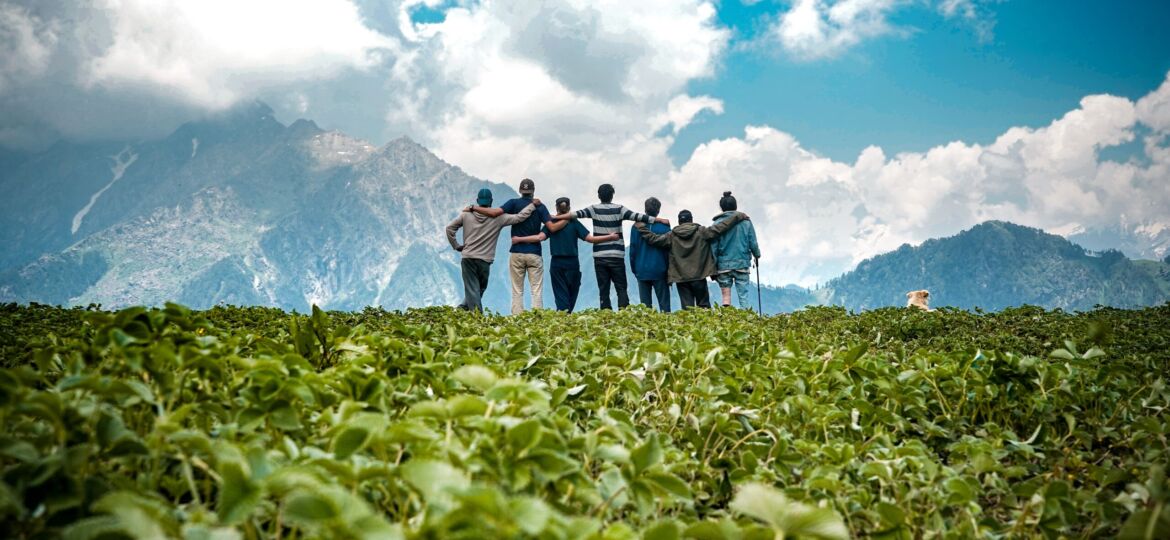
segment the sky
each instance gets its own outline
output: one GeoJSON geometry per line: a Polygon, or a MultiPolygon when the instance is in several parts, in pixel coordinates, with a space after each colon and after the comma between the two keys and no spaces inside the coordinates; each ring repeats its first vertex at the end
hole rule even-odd
{"type": "Polygon", "coordinates": [[[578,205],[594,200],[598,183],[614,183],[618,201],[638,210],[648,195],[661,198],[668,218],[687,207],[704,221],[717,213],[720,193],[731,189],[756,226],[762,244],[764,281],[808,285],[823,282],[875,254],[957,232],[987,219],[1003,219],[1063,234],[1125,225],[1153,235],[1170,231],[1170,3],[1013,0],[611,0],[481,1],[459,0],[0,0],[0,116],[0,146],[35,151],[59,139],[90,140],[162,137],[184,122],[260,98],[286,123],[302,117],[378,144],[406,135],[473,175],[516,185],[522,177],[535,178],[539,197],[571,196],[578,205]]]}

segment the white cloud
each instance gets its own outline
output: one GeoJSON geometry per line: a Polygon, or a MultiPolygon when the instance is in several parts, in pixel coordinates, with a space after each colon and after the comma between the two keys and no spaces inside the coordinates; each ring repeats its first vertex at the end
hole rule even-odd
{"type": "Polygon", "coordinates": [[[998,3],[1000,0],[942,0],[938,5],[938,12],[948,19],[961,19],[970,25],[981,41],[990,41],[993,37],[996,20],[986,5],[990,3],[998,3]]]}
{"type": "Polygon", "coordinates": [[[0,50],[5,51],[0,57],[0,95],[4,94],[9,87],[22,79],[35,78],[43,74],[48,67],[53,52],[58,39],[57,35],[58,29],[56,23],[44,21],[21,6],[0,4],[0,50]]]}
{"type": "Polygon", "coordinates": [[[833,57],[865,40],[888,34],[894,30],[887,20],[887,16],[899,3],[895,0],[841,0],[831,3],[821,0],[796,0],[792,7],[781,15],[773,30],[778,41],[788,53],[797,59],[812,60],[833,57]]]}
{"type": "Polygon", "coordinates": [[[1012,127],[988,146],[954,142],[927,150],[888,156],[877,146],[865,149],[853,164],[832,161],[806,151],[793,136],[768,127],[748,127],[743,137],[712,141],[698,147],[688,162],[671,175],[672,199],[694,207],[714,208],[715,194],[729,188],[739,195],[740,208],[757,217],[755,224],[762,240],[765,281],[810,285],[831,278],[865,258],[929,238],[949,235],[991,218],[1057,231],[1116,226],[1120,217],[1132,223],[1166,223],[1170,218],[1170,151],[1157,141],[1147,141],[1145,163],[1102,160],[1100,150],[1133,141],[1138,121],[1160,126],[1165,85],[1136,103],[1121,97],[1098,95],[1084,97],[1079,107],[1042,128],[1012,127]]]}
{"type": "Polygon", "coordinates": [[[223,108],[261,89],[304,79],[329,77],[346,68],[363,69],[379,61],[378,51],[395,48],[395,41],[364,26],[356,6],[346,0],[253,0],[245,2],[226,0],[103,0],[102,5],[112,21],[112,44],[89,62],[82,77],[87,85],[149,87],[206,108],[223,108]]]}
{"type": "MultiPolygon", "coordinates": [[[[531,175],[542,188],[562,190],[577,200],[593,198],[594,185],[606,181],[627,183],[634,177],[643,185],[663,182],[671,167],[667,152],[675,135],[703,111],[721,113],[723,102],[708,96],[689,96],[684,89],[688,82],[711,75],[730,35],[718,22],[711,2],[659,0],[642,2],[561,0],[542,2],[484,2],[448,9],[441,23],[417,24],[409,18],[409,6],[399,8],[399,23],[410,44],[394,66],[387,119],[419,137],[445,159],[477,175],[504,181],[531,175]]],[[[629,196],[642,195],[628,189],[629,196]]]]}

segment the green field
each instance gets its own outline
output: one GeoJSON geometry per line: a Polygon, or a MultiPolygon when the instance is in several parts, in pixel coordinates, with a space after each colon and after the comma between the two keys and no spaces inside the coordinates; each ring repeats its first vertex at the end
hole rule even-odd
{"type": "Polygon", "coordinates": [[[0,528],[9,538],[653,538],[874,538],[1170,537],[1170,491],[1164,467],[1170,459],[1170,303],[1157,308],[1069,313],[1022,307],[989,314],[887,308],[858,314],[822,307],[763,319],[739,310],[662,315],[642,309],[569,315],[544,311],[516,317],[478,316],[446,308],[297,315],[261,308],[90,310],[0,305],[0,528]]]}

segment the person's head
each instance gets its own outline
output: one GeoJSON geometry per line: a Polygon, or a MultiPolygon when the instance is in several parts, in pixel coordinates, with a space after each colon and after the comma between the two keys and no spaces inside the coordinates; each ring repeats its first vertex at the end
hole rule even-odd
{"type": "Polygon", "coordinates": [[[606,183],[599,186],[598,191],[598,197],[602,203],[608,203],[612,202],[615,191],[612,185],[606,183]]]}
{"type": "Polygon", "coordinates": [[[678,217],[679,224],[693,223],[693,217],[692,213],[688,210],[685,209],[679,212],[678,217]]]}
{"type": "Polygon", "coordinates": [[[556,200],[556,209],[558,214],[562,214],[570,212],[570,199],[566,197],[561,197],[556,200]]]}
{"type": "Polygon", "coordinates": [[[477,205],[482,207],[486,207],[491,206],[493,200],[493,196],[491,191],[487,188],[483,188],[478,191],[477,198],[477,205]]]}
{"type": "Polygon", "coordinates": [[[523,196],[530,196],[534,195],[535,188],[533,180],[526,178],[521,181],[519,187],[519,193],[523,196]]]}
{"type": "Polygon", "coordinates": [[[654,197],[649,197],[645,202],[645,213],[651,216],[656,217],[658,216],[661,209],[661,203],[658,199],[654,197]]]}
{"type": "Polygon", "coordinates": [[[732,196],[731,191],[725,191],[722,198],[720,199],[719,203],[721,210],[725,212],[737,210],[737,203],[736,199],[732,196]]]}

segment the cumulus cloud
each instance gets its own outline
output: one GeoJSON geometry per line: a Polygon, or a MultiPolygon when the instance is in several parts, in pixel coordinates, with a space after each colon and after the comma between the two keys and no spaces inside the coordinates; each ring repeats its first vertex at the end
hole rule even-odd
{"type": "Polygon", "coordinates": [[[688,162],[671,175],[672,198],[693,207],[714,207],[712,195],[726,188],[742,194],[740,208],[761,218],[754,221],[763,243],[765,281],[811,285],[832,277],[868,257],[934,237],[945,236],[989,219],[1006,220],[1061,233],[1116,225],[1119,218],[1156,228],[1170,222],[1170,154],[1156,134],[1147,139],[1144,160],[1114,161],[1101,158],[1101,150],[1134,141],[1139,123],[1155,130],[1164,129],[1169,83],[1136,102],[1110,95],[1086,96],[1077,108],[1041,128],[1012,127],[988,145],[954,142],[927,150],[888,156],[877,145],[864,149],[853,164],[832,161],[805,150],[793,136],[770,127],[748,127],[742,137],[712,141],[698,147],[688,162]]]}
{"type": "Polygon", "coordinates": [[[393,49],[394,41],[364,26],[356,6],[346,0],[253,0],[246,2],[219,0],[184,1],[178,0],[105,0],[103,7],[111,14],[113,43],[85,66],[82,76],[85,85],[136,85],[174,94],[207,108],[223,108],[237,102],[246,92],[308,78],[328,77],[345,68],[369,68],[378,61],[377,51],[393,49]]]}
{"type": "Polygon", "coordinates": [[[780,17],[774,29],[776,37],[787,52],[798,59],[812,60],[836,56],[864,40],[890,33],[894,29],[887,21],[888,14],[899,4],[894,0],[841,0],[830,4],[823,0],[796,0],[792,7],[780,17]]]}

